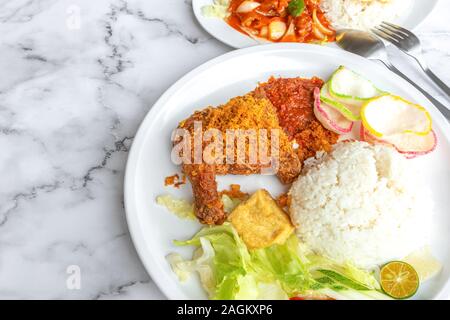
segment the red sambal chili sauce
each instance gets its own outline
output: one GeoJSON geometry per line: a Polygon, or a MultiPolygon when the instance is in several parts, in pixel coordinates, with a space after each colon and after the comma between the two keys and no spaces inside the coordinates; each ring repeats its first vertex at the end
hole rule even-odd
{"type": "Polygon", "coordinates": [[[321,88],[324,83],[322,79],[315,77],[310,79],[296,78],[277,78],[271,77],[267,83],[261,83],[256,92],[269,99],[277,110],[278,117],[281,125],[291,139],[296,136],[300,132],[306,129],[310,122],[316,119],[313,111],[314,97],[313,93],[315,88],[321,88]]]}
{"type": "Polygon", "coordinates": [[[261,83],[254,91],[255,96],[265,98],[271,101],[277,112],[280,125],[287,134],[290,140],[294,141],[298,144],[297,153],[301,161],[306,159],[315,155],[317,151],[330,151],[332,146],[337,142],[339,135],[326,129],[316,118],[314,112],[314,89],[322,87],[324,83],[322,79],[315,77],[310,79],[300,78],[276,78],[272,77],[265,83],[261,83]]]}
{"type": "Polygon", "coordinates": [[[226,20],[229,25],[235,29],[247,35],[273,42],[334,42],[336,34],[320,7],[320,0],[231,0],[229,8],[230,15],[226,20]]]}

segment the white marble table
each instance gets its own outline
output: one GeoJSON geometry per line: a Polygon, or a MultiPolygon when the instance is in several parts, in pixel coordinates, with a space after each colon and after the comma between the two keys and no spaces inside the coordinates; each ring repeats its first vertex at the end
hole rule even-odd
{"type": "MultiPolygon", "coordinates": [[[[124,168],[128,150],[141,120],[161,94],[177,79],[198,65],[232,49],[214,40],[194,22],[190,0],[52,0],[16,1],[0,0],[0,298],[86,299],[135,298],[149,299],[164,298],[147,274],[135,252],[127,230],[122,200],[124,168]],[[75,282],[69,273],[81,271],[81,283],[75,282]]],[[[418,31],[427,49],[426,57],[432,68],[450,84],[450,27],[448,23],[450,0],[442,0],[433,15],[418,31]]],[[[410,66],[404,56],[397,62],[402,69],[430,90],[434,90],[420,73],[410,66]]]]}

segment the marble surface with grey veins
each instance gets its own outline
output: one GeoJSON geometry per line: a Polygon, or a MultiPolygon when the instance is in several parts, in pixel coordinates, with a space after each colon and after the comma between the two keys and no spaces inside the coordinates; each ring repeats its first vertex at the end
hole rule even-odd
{"type": "MultiPolygon", "coordinates": [[[[116,299],[128,298],[151,299],[164,298],[144,269],[132,245],[127,228],[123,205],[123,177],[127,153],[140,122],[161,94],[175,81],[187,72],[214,57],[232,50],[209,36],[195,21],[190,0],[14,0],[0,0],[0,299],[116,299]],[[81,272],[80,283],[70,276],[81,272]]],[[[426,49],[425,55],[430,65],[446,82],[450,84],[450,28],[448,24],[450,1],[441,0],[435,12],[417,31],[426,49]]],[[[394,59],[402,70],[439,97],[438,93],[408,59],[391,49],[398,58],[394,59]]]]}

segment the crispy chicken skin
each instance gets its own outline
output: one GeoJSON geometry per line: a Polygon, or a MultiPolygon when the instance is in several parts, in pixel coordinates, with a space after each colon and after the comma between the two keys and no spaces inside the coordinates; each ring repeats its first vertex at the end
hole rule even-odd
{"type": "MultiPolygon", "coordinates": [[[[258,131],[265,128],[268,132],[267,141],[269,156],[272,145],[270,133],[272,129],[276,129],[279,134],[279,143],[274,145],[279,155],[279,162],[275,171],[281,182],[287,184],[293,182],[300,172],[301,164],[284,130],[280,127],[276,110],[269,100],[257,98],[251,94],[231,99],[227,104],[215,108],[209,107],[201,111],[196,112],[178,125],[180,129],[185,129],[191,133],[190,138],[194,140],[195,122],[202,124],[201,129],[203,133],[207,130],[213,128],[219,130],[222,134],[222,143],[226,147],[226,129],[238,129],[245,130],[252,129],[258,131]]],[[[234,142],[234,163],[227,162],[225,147],[223,154],[213,154],[213,158],[218,161],[211,164],[211,161],[196,164],[182,163],[182,171],[189,179],[192,185],[195,202],[196,215],[201,222],[207,224],[221,224],[225,221],[226,217],[218,191],[215,176],[220,175],[232,174],[241,175],[260,174],[262,169],[271,167],[270,163],[261,163],[260,158],[254,163],[250,162],[249,150],[248,145],[245,151],[245,159],[238,164],[236,142],[234,142]]],[[[208,143],[203,142],[202,148],[204,151],[208,143]]],[[[191,160],[194,155],[194,148],[191,148],[191,160]]],[[[195,145],[192,140],[191,146],[195,145]]]]}
{"type": "MultiPolygon", "coordinates": [[[[315,118],[313,110],[313,93],[314,89],[323,85],[323,81],[318,78],[307,79],[299,78],[270,78],[268,82],[260,84],[254,91],[242,97],[233,98],[226,104],[216,108],[210,107],[195,113],[179,124],[179,128],[186,129],[193,135],[195,122],[200,122],[202,126],[202,132],[211,128],[217,129],[224,134],[223,141],[225,145],[225,133],[227,129],[280,129],[279,158],[277,175],[280,181],[285,184],[292,183],[300,173],[302,162],[308,158],[314,156],[317,151],[330,151],[332,145],[337,142],[338,135],[328,130],[315,118]],[[292,147],[294,140],[299,145],[295,151],[292,147]]],[[[183,163],[182,168],[183,172],[189,179],[192,185],[195,202],[196,215],[203,224],[220,224],[224,222],[226,217],[218,191],[215,176],[230,174],[242,175],[259,174],[261,170],[269,166],[258,163],[227,164],[225,161],[226,155],[214,155],[219,160],[224,160],[219,164],[209,164],[204,162],[197,164],[183,163]]],[[[248,148],[245,153],[248,160],[248,148]]],[[[203,143],[202,150],[207,146],[203,143]]],[[[190,158],[193,158],[193,150],[190,158]]]]}

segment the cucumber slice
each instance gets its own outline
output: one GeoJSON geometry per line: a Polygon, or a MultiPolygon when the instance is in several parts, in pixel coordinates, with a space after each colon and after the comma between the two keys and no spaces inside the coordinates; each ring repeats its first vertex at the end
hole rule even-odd
{"type": "Polygon", "coordinates": [[[358,101],[365,101],[384,94],[386,93],[379,89],[371,82],[360,75],[350,70],[343,66],[340,66],[332,75],[329,81],[330,83],[329,88],[330,94],[342,102],[342,101],[349,101],[350,103],[358,101]]]}
{"type": "Polygon", "coordinates": [[[320,93],[320,97],[321,101],[322,101],[328,105],[333,107],[343,114],[343,116],[349,120],[353,121],[357,121],[361,119],[360,114],[361,109],[362,105],[362,101],[353,101],[351,104],[350,101],[343,103],[339,101],[330,95],[329,88],[329,81],[323,85],[320,93]]]}

